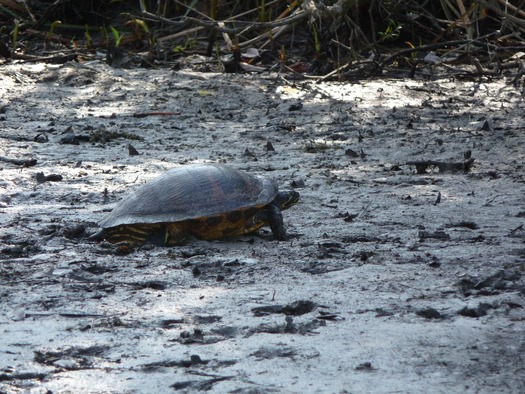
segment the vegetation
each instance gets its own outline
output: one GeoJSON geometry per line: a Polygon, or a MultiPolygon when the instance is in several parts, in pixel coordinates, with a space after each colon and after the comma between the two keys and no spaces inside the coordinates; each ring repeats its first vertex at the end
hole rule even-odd
{"type": "MultiPolygon", "coordinates": [[[[104,53],[108,61],[115,66],[138,65],[143,66],[172,65],[192,55],[204,55],[218,63],[227,71],[276,69],[326,77],[347,76],[352,73],[365,74],[383,73],[394,68],[416,72],[422,60],[439,62],[472,65],[478,74],[499,74],[502,61],[525,49],[525,0],[244,0],[91,0],[87,1],[55,0],[24,2],[13,0],[0,0],[0,56],[6,59],[49,61],[89,58],[104,53]]],[[[524,72],[517,58],[513,66],[524,72]]]]}

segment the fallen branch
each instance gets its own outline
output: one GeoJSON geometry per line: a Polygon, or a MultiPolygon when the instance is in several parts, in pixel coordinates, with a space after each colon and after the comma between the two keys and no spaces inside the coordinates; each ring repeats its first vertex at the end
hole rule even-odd
{"type": "Polygon", "coordinates": [[[33,372],[22,372],[18,373],[4,373],[0,374],[0,382],[6,381],[21,380],[44,380],[48,375],[47,373],[33,372]]]}
{"type": "Polygon", "coordinates": [[[313,77],[316,81],[318,83],[324,82],[328,80],[337,75],[337,76],[348,71],[349,69],[354,68],[358,68],[358,67],[371,65],[375,66],[378,64],[371,60],[363,60],[365,61],[353,62],[355,63],[349,62],[340,67],[339,67],[325,75],[321,77],[313,77]]]}
{"type": "Polygon", "coordinates": [[[36,56],[32,55],[17,53],[12,53],[12,59],[17,60],[22,60],[25,62],[45,63],[56,64],[62,64],[66,63],[70,61],[76,61],[78,57],[77,53],[68,54],[64,55],[40,56],[36,56]]]}

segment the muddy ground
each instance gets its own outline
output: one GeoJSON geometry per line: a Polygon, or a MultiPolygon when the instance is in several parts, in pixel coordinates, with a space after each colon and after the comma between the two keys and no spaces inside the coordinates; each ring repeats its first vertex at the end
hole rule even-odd
{"type": "Polygon", "coordinates": [[[235,393],[525,393],[525,192],[524,175],[525,111],[523,83],[513,84],[511,77],[477,81],[445,77],[437,79],[373,79],[350,83],[293,82],[288,74],[228,75],[168,70],[124,70],[95,62],[59,65],[2,65],[0,71],[0,218],[1,222],[0,299],[0,393],[164,393],[173,391],[235,393]],[[165,248],[148,245],[130,251],[86,240],[116,202],[135,188],[168,169],[197,162],[226,162],[242,170],[275,178],[283,188],[295,187],[301,194],[301,203],[283,213],[291,241],[277,242],[267,228],[252,236],[212,242],[194,240],[181,247],[165,248]],[[435,161],[430,166],[407,164],[414,161],[435,161]],[[130,143],[140,155],[130,155],[130,143]]]}

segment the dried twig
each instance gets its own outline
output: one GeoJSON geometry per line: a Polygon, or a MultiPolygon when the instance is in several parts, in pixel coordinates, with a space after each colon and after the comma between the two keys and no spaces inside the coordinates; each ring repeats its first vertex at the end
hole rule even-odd
{"type": "Polygon", "coordinates": [[[63,64],[70,61],[75,61],[78,57],[78,53],[65,54],[46,56],[37,56],[19,53],[13,53],[12,58],[16,60],[22,60],[25,62],[40,62],[54,64],[63,64]]]}

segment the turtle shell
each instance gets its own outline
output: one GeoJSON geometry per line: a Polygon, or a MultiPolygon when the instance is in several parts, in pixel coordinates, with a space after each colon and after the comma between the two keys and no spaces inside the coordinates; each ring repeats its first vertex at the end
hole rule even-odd
{"type": "Polygon", "coordinates": [[[248,223],[247,217],[272,202],[279,192],[276,182],[269,178],[251,175],[226,165],[216,164],[196,164],[179,167],[171,170],[140,187],[122,200],[99,225],[106,230],[115,228],[114,233],[122,233],[124,228],[145,233],[144,238],[149,236],[150,229],[159,228],[163,224],[169,226],[168,231],[174,234],[179,233],[182,239],[190,226],[193,230],[191,234],[203,239],[218,239],[222,233],[214,231],[213,223],[217,227],[219,221],[223,222],[222,226],[227,227],[232,235],[251,232],[261,227],[264,223],[248,223]],[[233,231],[237,225],[240,231],[233,231]]]}

